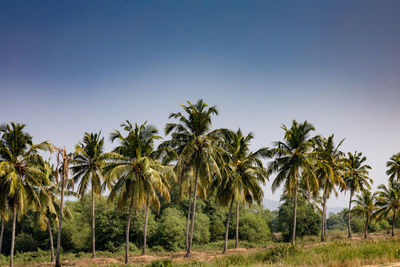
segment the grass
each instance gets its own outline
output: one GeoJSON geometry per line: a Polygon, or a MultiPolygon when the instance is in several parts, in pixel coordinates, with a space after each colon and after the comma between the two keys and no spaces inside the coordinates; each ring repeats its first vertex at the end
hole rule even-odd
{"type": "MultiPolygon", "coordinates": [[[[211,243],[196,249],[197,254],[190,260],[184,259],[182,255],[175,253],[156,251],[151,254],[146,262],[135,262],[136,258],[131,261],[136,265],[130,265],[128,266],[164,267],[181,266],[179,267],[192,266],[208,266],[212,267],[223,266],[333,266],[358,266],[366,264],[381,264],[393,262],[400,262],[400,238],[391,238],[387,235],[378,235],[371,239],[366,240],[360,239],[348,240],[339,234],[337,235],[332,235],[330,241],[323,243],[318,242],[318,237],[307,237],[300,240],[294,247],[287,244],[277,243],[267,244],[261,247],[253,248],[254,244],[242,242],[240,247],[244,248],[238,252],[230,251],[228,255],[220,255],[220,251],[222,247],[222,242],[211,243]],[[248,249],[244,249],[247,245],[248,249]]],[[[15,256],[15,261],[17,265],[31,265],[37,262],[36,266],[43,265],[39,262],[45,262],[49,260],[49,252],[39,250],[36,252],[22,253],[15,256]]],[[[82,261],[86,260],[88,266],[96,266],[100,264],[89,261],[90,254],[84,253],[77,254],[67,253],[62,255],[62,260],[76,260],[76,264],[82,264],[82,261]]],[[[98,252],[97,257],[109,258],[116,259],[114,264],[107,265],[105,261],[103,266],[117,267],[126,265],[122,264],[123,256],[105,252],[98,252]]],[[[0,255],[0,265],[7,265],[9,261],[7,257],[0,255]]]]}

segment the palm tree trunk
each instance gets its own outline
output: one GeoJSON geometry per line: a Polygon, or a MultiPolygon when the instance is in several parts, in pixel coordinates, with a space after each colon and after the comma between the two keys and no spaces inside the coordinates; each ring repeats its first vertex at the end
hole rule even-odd
{"type": "Polygon", "coordinates": [[[5,222],[4,216],[2,216],[1,224],[0,237],[0,254],[2,253],[2,249],[3,237],[4,232],[5,222]]]}
{"type": "Polygon", "coordinates": [[[94,185],[92,184],[91,201],[91,206],[92,224],[92,258],[95,258],[95,209],[94,192],[94,185]]]}
{"type": "Polygon", "coordinates": [[[365,227],[364,238],[366,239],[368,235],[368,229],[369,217],[367,214],[366,219],[365,227]]]}
{"type": "Polygon", "coordinates": [[[194,225],[195,220],[196,204],[197,195],[198,177],[198,167],[196,170],[195,182],[194,186],[193,199],[193,205],[191,221],[191,225],[190,236],[187,251],[185,257],[190,257],[191,255],[191,251],[193,239],[194,225]]]}
{"type": "Polygon", "coordinates": [[[60,258],[60,252],[61,234],[62,222],[63,214],[64,196],[64,192],[65,182],[64,171],[62,175],[61,188],[61,195],[60,204],[59,219],[58,226],[57,243],[56,262],[55,266],[57,267],[61,267],[60,258]]]}
{"type": "Polygon", "coordinates": [[[191,185],[189,185],[189,189],[188,196],[189,194],[188,201],[188,207],[187,216],[186,233],[185,247],[186,251],[188,249],[189,237],[190,222],[191,208],[191,185]]]}
{"type": "Polygon", "coordinates": [[[396,214],[396,210],[394,210],[392,221],[392,236],[395,236],[395,228],[396,214]]]}
{"type": "Polygon", "coordinates": [[[352,237],[351,232],[350,216],[351,204],[353,193],[353,191],[351,191],[350,194],[349,206],[348,213],[348,238],[351,238],[352,237]]]}
{"type": "Polygon", "coordinates": [[[130,204],[128,216],[126,228],[126,243],[125,264],[128,264],[129,262],[129,237],[130,225],[132,213],[133,207],[133,201],[134,199],[132,195],[131,199],[131,203],[130,204]]]}
{"type": "Polygon", "coordinates": [[[239,248],[238,247],[239,235],[239,201],[237,201],[236,206],[236,227],[235,244],[235,249],[239,248]]]}
{"type": "Polygon", "coordinates": [[[229,229],[230,221],[232,213],[234,198],[234,196],[232,196],[232,200],[231,200],[229,212],[227,217],[226,228],[225,239],[223,251],[223,254],[225,254],[227,250],[228,239],[229,229]]]}
{"type": "Polygon", "coordinates": [[[48,228],[50,241],[51,251],[51,262],[54,262],[55,257],[54,255],[54,251],[53,236],[51,226],[50,219],[48,219],[48,228]]]}
{"type": "Polygon", "coordinates": [[[321,242],[324,242],[326,238],[326,195],[324,192],[323,200],[323,204],[322,221],[321,238],[321,242]]]}
{"type": "Polygon", "coordinates": [[[11,245],[10,258],[10,267],[13,267],[14,249],[15,241],[16,220],[17,214],[17,207],[15,203],[14,202],[13,209],[13,216],[12,233],[11,245]]]}
{"type": "Polygon", "coordinates": [[[292,231],[292,237],[291,244],[293,245],[295,244],[296,230],[296,225],[297,209],[297,187],[296,185],[294,196],[294,210],[293,214],[292,231]]]}
{"type": "Polygon", "coordinates": [[[145,215],[144,232],[143,246],[142,255],[145,255],[146,253],[146,247],[147,231],[148,218],[149,202],[148,197],[148,193],[146,193],[146,202],[145,215]]]}

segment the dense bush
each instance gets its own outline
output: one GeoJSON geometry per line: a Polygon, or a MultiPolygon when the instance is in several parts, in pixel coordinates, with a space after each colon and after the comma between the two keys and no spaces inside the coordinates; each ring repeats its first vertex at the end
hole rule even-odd
{"type": "Polygon", "coordinates": [[[168,250],[177,250],[184,247],[185,234],[186,226],[186,220],[182,213],[178,209],[170,207],[163,211],[163,215],[160,222],[158,226],[157,235],[157,240],[156,244],[162,246],[168,250]]]}

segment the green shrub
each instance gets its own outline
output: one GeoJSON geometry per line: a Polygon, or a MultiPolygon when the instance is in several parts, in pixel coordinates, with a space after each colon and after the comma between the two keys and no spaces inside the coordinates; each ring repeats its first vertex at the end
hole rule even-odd
{"type": "Polygon", "coordinates": [[[154,246],[151,248],[152,253],[153,252],[158,253],[164,252],[165,250],[162,246],[158,245],[154,246]]]}
{"type": "Polygon", "coordinates": [[[162,216],[161,221],[158,225],[157,234],[157,245],[159,245],[170,251],[175,251],[179,249],[184,247],[186,226],[186,220],[182,213],[176,208],[172,207],[165,209],[162,216]]]}
{"type": "Polygon", "coordinates": [[[158,260],[152,261],[149,265],[148,263],[147,267],[172,267],[173,265],[173,264],[172,260],[168,259],[160,259],[162,260],[158,260]]]}
{"type": "Polygon", "coordinates": [[[263,258],[263,262],[274,263],[281,261],[287,257],[297,255],[298,251],[295,246],[292,246],[282,245],[269,249],[268,249],[263,258]]]}

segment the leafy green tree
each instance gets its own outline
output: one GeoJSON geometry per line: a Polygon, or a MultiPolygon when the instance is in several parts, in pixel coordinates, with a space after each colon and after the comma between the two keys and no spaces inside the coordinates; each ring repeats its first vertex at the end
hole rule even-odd
{"type": "Polygon", "coordinates": [[[390,178],[388,187],[382,184],[378,186],[379,190],[377,194],[377,202],[376,204],[379,208],[376,213],[382,218],[386,218],[390,216],[392,217],[392,236],[396,235],[395,234],[395,230],[396,214],[400,207],[400,183],[391,179],[390,178]]]}
{"type": "Polygon", "coordinates": [[[400,178],[400,153],[396,153],[398,154],[394,154],[387,163],[386,165],[388,169],[386,173],[389,177],[391,180],[395,180],[396,178],[399,182],[400,178]]]}
{"type": "Polygon", "coordinates": [[[344,209],[339,212],[334,214],[330,214],[328,219],[327,220],[327,229],[330,230],[338,230],[342,231],[346,229],[347,228],[347,224],[346,220],[347,216],[347,209],[344,209]]]}
{"type": "Polygon", "coordinates": [[[225,129],[221,131],[223,138],[222,146],[228,153],[227,159],[222,174],[223,179],[217,190],[217,195],[221,203],[230,206],[227,217],[225,239],[223,253],[226,253],[229,233],[229,225],[232,212],[233,203],[236,202],[236,229],[235,248],[238,248],[239,232],[239,211],[240,203],[244,203],[250,205],[256,202],[260,205],[263,197],[263,191],[260,184],[265,184],[267,173],[262,164],[261,158],[266,158],[269,154],[268,148],[262,148],[254,152],[250,152],[250,142],[254,137],[251,132],[245,137],[239,128],[237,132],[225,129]]]}
{"type": "Polygon", "coordinates": [[[120,126],[128,133],[125,137],[120,131],[114,131],[111,136],[112,141],[119,140],[119,145],[114,149],[113,153],[107,153],[108,158],[113,158],[113,162],[109,163],[107,167],[108,175],[110,181],[116,181],[109,195],[109,201],[113,201],[117,198],[118,208],[122,209],[129,204],[129,211],[126,229],[126,248],[125,263],[129,263],[129,231],[133,207],[139,207],[145,204],[146,212],[146,219],[144,233],[144,245],[143,254],[145,253],[147,224],[147,214],[150,203],[158,209],[160,205],[159,199],[156,192],[168,200],[169,196],[167,178],[173,176],[173,172],[171,168],[154,159],[155,158],[154,145],[154,140],[159,139],[155,126],[143,124],[139,126],[136,123],[135,127],[128,121],[120,126]]]}
{"type": "Polygon", "coordinates": [[[251,209],[243,208],[241,210],[241,217],[239,231],[239,239],[246,241],[253,243],[264,243],[271,240],[271,215],[268,210],[264,210],[255,205],[251,209]]]}
{"type": "Polygon", "coordinates": [[[360,195],[357,195],[355,200],[351,201],[357,205],[353,208],[351,212],[356,215],[363,215],[365,219],[364,234],[364,238],[368,238],[368,227],[371,220],[376,214],[375,213],[377,209],[376,202],[376,193],[371,193],[370,191],[366,190],[362,190],[360,195]]]}
{"type": "MultiPolygon", "coordinates": [[[[357,150],[353,155],[350,151],[347,155],[347,159],[345,161],[345,175],[344,180],[346,184],[346,190],[350,191],[349,207],[348,211],[351,211],[352,198],[354,194],[362,190],[371,189],[371,185],[374,181],[368,177],[368,170],[372,168],[365,163],[367,158],[360,152],[358,154],[357,150]]],[[[347,223],[348,229],[348,238],[351,238],[351,213],[348,213],[347,223]]]]}
{"type": "Polygon", "coordinates": [[[187,101],[187,105],[182,105],[185,115],[180,112],[171,114],[170,118],[178,119],[179,123],[168,123],[165,128],[165,135],[171,134],[171,140],[163,142],[162,147],[169,147],[175,149],[179,157],[176,164],[176,172],[179,180],[183,179],[183,174],[191,170],[194,174],[193,189],[193,198],[191,218],[191,224],[190,235],[187,248],[186,257],[191,256],[191,250],[192,246],[195,221],[196,203],[198,192],[198,184],[201,183],[203,187],[212,182],[212,178],[216,176],[221,178],[220,167],[222,163],[222,155],[223,151],[217,145],[218,138],[214,132],[210,132],[211,122],[211,116],[219,114],[215,106],[209,107],[203,100],[199,100],[195,105],[187,101]]]}
{"type": "Polygon", "coordinates": [[[327,202],[332,192],[334,193],[337,198],[338,194],[336,187],[337,186],[345,189],[346,185],[342,177],[343,176],[344,166],[342,158],[342,153],[339,149],[344,140],[340,141],[338,145],[335,145],[333,140],[334,136],[333,134],[327,138],[319,137],[321,138],[316,138],[316,145],[315,149],[316,163],[316,168],[315,172],[319,180],[319,185],[322,190],[322,218],[321,237],[321,241],[325,241],[327,234],[327,202]]]}
{"type": "Polygon", "coordinates": [[[287,128],[284,124],[281,128],[285,131],[283,143],[282,141],[275,142],[275,148],[272,149],[272,155],[274,159],[269,165],[268,169],[269,173],[278,173],[272,185],[272,190],[273,192],[280,187],[281,184],[284,184],[285,190],[294,199],[292,223],[292,238],[291,243],[295,245],[296,230],[297,202],[300,178],[302,178],[310,191],[317,191],[319,187],[318,181],[314,171],[312,159],[310,154],[312,150],[314,142],[311,136],[311,132],[315,130],[314,126],[308,122],[300,123],[293,121],[291,128],[287,128]]]}
{"type": "Polygon", "coordinates": [[[28,133],[24,132],[25,125],[12,122],[9,125],[0,125],[0,131],[2,134],[0,141],[0,176],[2,179],[0,182],[0,192],[8,196],[8,206],[12,211],[12,234],[10,260],[10,266],[12,267],[13,263],[15,236],[15,231],[17,215],[20,217],[30,208],[34,207],[34,202],[38,203],[37,189],[46,178],[42,172],[37,167],[40,160],[39,151],[49,151],[51,147],[50,143],[46,141],[36,145],[32,144],[32,138],[28,133]]]}
{"type": "MultiPolygon", "coordinates": [[[[320,228],[321,222],[321,218],[314,209],[313,205],[308,202],[303,195],[299,195],[297,205],[298,205],[297,209],[298,213],[297,213],[296,236],[300,237],[308,235],[318,235],[320,228]]],[[[284,202],[280,206],[278,211],[277,222],[277,230],[281,232],[285,241],[291,240],[292,236],[293,227],[292,222],[293,224],[294,201],[294,197],[283,194],[281,198],[281,202],[284,202]]]]}
{"type": "Polygon", "coordinates": [[[101,133],[85,133],[82,142],[76,145],[75,149],[73,166],[71,167],[74,183],[79,181],[78,194],[82,197],[85,193],[89,185],[91,186],[92,208],[91,206],[92,230],[92,258],[95,258],[95,206],[94,195],[101,196],[103,175],[103,168],[105,164],[105,153],[103,152],[104,138],[99,137],[101,133]]]}

